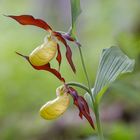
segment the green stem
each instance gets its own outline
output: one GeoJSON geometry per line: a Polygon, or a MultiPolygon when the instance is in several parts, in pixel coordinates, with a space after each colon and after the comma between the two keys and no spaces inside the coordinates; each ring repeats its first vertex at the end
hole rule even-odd
{"type": "Polygon", "coordinates": [[[94,109],[96,121],[97,126],[98,134],[100,140],[104,140],[103,133],[101,125],[100,117],[99,110],[99,104],[98,103],[94,103],[94,109]]]}
{"type": "Polygon", "coordinates": [[[90,82],[88,76],[87,72],[84,61],[82,51],[80,46],[78,46],[80,54],[82,64],[85,75],[87,80],[88,86],[90,92],[89,93],[91,96],[93,98],[91,90],[90,82]]]}
{"type": "Polygon", "coordinates": [[[81,47],[78,47],[79,49],[81,59],[83,68],[84,70],[85,75],[87,80],[89,91],[89,93],[91,96],[92,101],[93,105],[93,109],[95,113],[95,115],[97,127],[99,138],[100,140],[104,140],[102,129],[100,120],[99,107],[99,103],[95,97],[95,100],[92,94],[90,83],[86,69],[84,61],[82,52],[81,47]]]}
{"type": "Polygon", "coordinates": [[[83,89],[87,92],[90,93],[90,90],[88,89],[89,88],[84,85],[76,82],[69,82],[65,84],[67,85],[79,87],[83,89]]]}

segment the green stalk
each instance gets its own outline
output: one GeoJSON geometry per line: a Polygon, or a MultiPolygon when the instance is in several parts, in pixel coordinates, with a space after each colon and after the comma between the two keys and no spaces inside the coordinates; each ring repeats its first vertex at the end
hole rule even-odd
{"type": "MultiPolygon", "coordinates": [[[[96,98],[92,95],[91,86],[88,75],[85,64],[82,52],[80,45],[78,45],[78,47],[79,51],[82,64],[82,65],[85,75],[87,81],[88,87],[85,86],[79,83],[72,83],[74,82],[67,83],[67,85],[76,86],[81,88],[87,91],[90,95],[92,100],[93,106],[93,110],[95,113],[96,120],[98,133],[100,140],[103,140],[104,139],[103,136],[101,125],[99,113],[99,103],[97,99],[98,98],[96,98]]],[[[72,26],[69,33],[70,33],[70,34],[77,42],[76,31],[76,20],[79,15],[81,11],[80,6],[80,0],[72,0],[70,1],[71,3],[71,12],[72,22],[72,26]]]]}
{"type": "Polygon", "coordinates": [[[67,85],[79,87],[83,89],[87,92],[90,93],[90,90],[88,89],[89,88],[84,85],[80,83],[74,82],[69,82],[65,84],[67,85]]]}
{"type": "Polygon", "coordinates": [[[96,122],[97,126],[98,134],[100,140],[104,140],[102,129],[101,124],[99,110],[99,102],[98,102],[96,97],[95,100],[92,94],[90,83],[89,79],[85,65],[82,52],[80,45],[78,48],[79,48],[80,55],[83,68],[87,81],[89,90],[89,93],[91,97],[93,105],[93,110],[95,114],[96,122]]]}
{"type": "Polygon", "coordinates": [[[80,46],[78,46],[80,54],[80,56],[83,68],[87,81],[89,90],[90,92],[88,93],[92,96],[90,97],[94,97],[92,95],[90,83],[87,72],[84,61],[82,51],[80,46]]]}
{"type": "Polygon", "coordinates": [[[101,125],[101,123],[99,111],[99,104],[98,103],[94,103],[94,110],[96,121],[97,128],[98,132],[98,135],[100,140],[104,140],[103,133],[101,125]]]}

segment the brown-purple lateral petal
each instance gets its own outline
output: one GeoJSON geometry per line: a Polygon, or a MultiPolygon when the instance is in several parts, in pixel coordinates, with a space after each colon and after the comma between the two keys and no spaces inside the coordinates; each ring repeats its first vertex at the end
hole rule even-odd
{"type": "Polygon", "coordinates": [[[55,75],[58,79],[65,83],[65,80],[61,75],[56,69],[51,68],[50,64],[48,63],[42,66],[35,66],[30,63],[29,58],[29,57],[21,54],[17,52],[16,51],[17,54],[23,57],[31,64],[34,69],[39,70],[45,70],[50,72],[55,75]]]}
{"type": "Polygon", "coordinates": [[[90,112],[90,111],[87,103],[85,99],[81,96],[79,96],[80,101],[81,103],[84,107],[89,114],[90,112]]]}
{"type": "Polygon", "coordinates": [[[58,61],[59,67],[59,71],[60,69],[60,67],[62,58],[60,48],[59,44],[57,44],[57,55],[56,60],[58,61]]]}
{"type": "Polygon", "coordinates": [[[48,64],[41,66],[34,66],[32,65],[35,69],[40,70],[45,70],[51,72],[53,74],[59,79],[63,82],[65,82],[65,80],[57,70],[53,68],[52,69],[49,63],[48,64]]]}
{"type": "Polygon", "coordinates": [[[62,36],[59,32],[53,32],[53,34],[57,39],[63,43],[66,48],[66,57],[74,73],[76,73],[76,70],[74,64],[72,60],[72,53],[71,49],[64,38],[62,36]]]}
{"type": "Polygon", "coordinates": [[[18,52],[14,52],[17,54],[20,56],[21,56],[27,60],[29,61],[29,57],[18,52]]]}
{"type": "Polygon", "coordinates": [[[7,17],[9,17],[15,20],[21,24],[24,25],[32,25],[45,29],[47,31],[51,32],[52,30],[52,28],[44,21],[40,19],[35,19],[33,16],[29,15],[23,15],[17,16],[11,15],[7,15],[7,17]]]}
{"type": "Polygon", "coordinates": [[[73,88],[72,87],[68,87],[68,93],[73,97],[74,103],[78,108],[79,110],[79,115],[82,120],[83,115],[85,118],[86,118],[92,127],[94,129],[95,129],[93,121],[90,114],[89,107],[86,101],[83,97],[78,95],[77,91],[73,88]]]}

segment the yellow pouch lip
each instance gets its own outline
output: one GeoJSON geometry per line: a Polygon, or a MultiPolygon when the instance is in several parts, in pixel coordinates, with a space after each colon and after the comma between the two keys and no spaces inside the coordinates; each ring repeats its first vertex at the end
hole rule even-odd
{"type": "Polygon", "coordinates": [[[52,39],[48,37],[48,40],[46,41],[44,41],[44,43],[36,48],[30,53],[29,58],[30,63],[35,66],[42,66],[48,63],[55,57],[57,50],[57,42],[54,40],[50,40],[52,39]]]}
{"type": "Polygon", "coordinates": [[[70,98],[68,94],[64,94],[66,95],[60,96],[58,97],[53,100],[50,101],[43,105],[40,110],[40,116],[45,119],[48,120],[56,119],[57,118],[63,114],[67,109],[69,105],[70,101],[70,98]]]}
{"type": "Polygon", "coordinates": [[[70,103],[70,99],[69,95],[66,91],[66,89],[64,85],[61,86],[56,89],[56,93],[57,97],[53,100],[48,101],[48,102],[41,107],[40,112],[40,116],[45,119],[48,120],[50,120],[55,119],[62,115],[67,109],[70,103]]]}

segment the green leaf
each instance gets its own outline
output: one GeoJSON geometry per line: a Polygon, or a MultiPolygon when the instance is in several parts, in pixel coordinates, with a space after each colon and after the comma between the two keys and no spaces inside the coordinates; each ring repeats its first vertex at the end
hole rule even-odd
{"type": "Polygon", "coordinates": [[[98,69],[97,75],[94,88],[94,91],[92,92],[94,97],[100,101],[101,98],[107,89],[110,84],[121,74],[129,72],[132,72],[134,67],[135,61],[128,58],[128,56],[123,53],[119,47],[114,47],[114,46],[107,49],[104,49],[102,53],[100,63],[98,69]]]}
{"type": "Polygon", "coordinates": [[[71,0],[71,17],[72,23],[69,33],[74,37],[75,37],[76,29],[76,22],[77,18],[80,14],[81,13],[80,0],[71,0]]]}
{"type": "Polygon", "coordinates": [[[80,1],[81,0],[71,0],[71,11],[72,21],[72,25],[74,25],[78,16],[79,16],[81,12],[80,1]]]}

